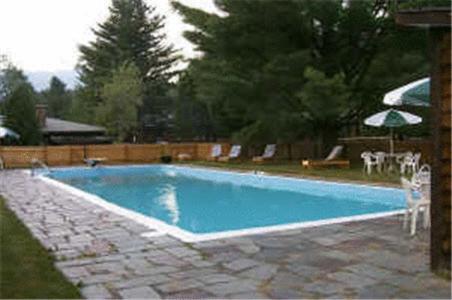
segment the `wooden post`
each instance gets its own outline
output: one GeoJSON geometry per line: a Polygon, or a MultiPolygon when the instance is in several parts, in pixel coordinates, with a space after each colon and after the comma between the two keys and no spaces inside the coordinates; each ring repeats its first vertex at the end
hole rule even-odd
{"type": "Polygon", "coordinates": [[[431,28],[430,33],[432,70],[431,71],[431,95],[432,119],[437,121],[432,123],[433,148],[432,181],[432,191],[431,216],[432,220],[431,235],[431,268],[435,271],[445,271],[450,273],[451,267],[451,158],[450,160],[451,142],[450,80],[451,64],[450,56],[451,50],[451,36],[450,29],[431,28]]]}
{"type": "Polygon", "coordinates": [[[450,274],[451,267],[451,141],[451,45],[451,7],[431,7],[396,12],[396,23],[403,26],[407,26],[429,28],[430,37],[431,85],[430,95],[431,101],[433,150],[432,163],[431,220],[432,224],[431,229],[430,255],[431,261],[431,267],[433,271],[450,274]]]}

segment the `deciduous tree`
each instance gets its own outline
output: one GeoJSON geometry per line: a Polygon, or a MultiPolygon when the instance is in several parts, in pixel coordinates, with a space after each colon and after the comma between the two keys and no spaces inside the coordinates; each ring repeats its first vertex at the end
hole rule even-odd
{"type": "Polygon", "coordinates": [[[138,68],[131,64],[124,64],[113,74],[111,79],[104,84],[101,93],[101,95],[104,100],[102,104],[97,107],[96,112],[96,117],[99,123],[105,126],[108,130],[109,134],[116,136],[118,141],[122,142],[135,133],[138,127],[138,109],[142,103],[142,97],[143,87],[138,68]]]}

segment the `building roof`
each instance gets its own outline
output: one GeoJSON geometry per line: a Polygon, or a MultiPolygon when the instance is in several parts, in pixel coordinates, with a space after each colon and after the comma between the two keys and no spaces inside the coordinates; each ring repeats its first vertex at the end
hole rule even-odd
{"type": "MultiPolygon", "coordinates": [[[[46,118],[46,126],[40,130],[44,133],[51,134],[57,133],[66,134],[76,133],[83,134],[100,134],[102,135],[106,133],[106,129],[103,127],[68,121],[60,119],[52,118],[46,118]]],[[[4,115],[0,115],[0,127],[4,123],[5,117],[4,115]]]]}
{"type": "Polygon", "coordinates": [[[101,134],[105,134],[106,129],[103,127],[74,122],[53,118],[46,118],[46,125],[42,128],[42,132],[47,134],[64,133],[68,134],[73,133],[77,133],[84,134],[82,133],[101,134]]]}

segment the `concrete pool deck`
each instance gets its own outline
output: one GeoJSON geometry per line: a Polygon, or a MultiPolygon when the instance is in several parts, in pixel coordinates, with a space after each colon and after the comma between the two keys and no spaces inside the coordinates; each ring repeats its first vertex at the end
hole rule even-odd
{"type": "Polygon", "coordinates": [[[7,204],[24,223],[41,243],[52,252],[56,259],[56,266],[75,284],[79,285],[82,293],[87,298],[430,298],[451,298],[451,283],[429,272],[428,260],[429,244],[428,232],[421,228],[415,238],[402,231],[400,216],[363,221],[284,231],[259,235],[225,239],[189,244],[166,235],[154,234],[146,227],[54,187],[19,170],[0,172],[0,194],[7,199],[7,204]],[[149,237],[143,237],[142,233],[147,233],[149,237]]]}

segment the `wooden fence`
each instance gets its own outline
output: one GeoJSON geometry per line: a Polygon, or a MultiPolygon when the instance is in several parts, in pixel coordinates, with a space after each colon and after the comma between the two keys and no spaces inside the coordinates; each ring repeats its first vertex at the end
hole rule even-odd
{"type": "MultiPolygon", "coordinates": [[[[82,164],[84,157],[103,157],[107,159],[109,164],[132,163],[149,163],[159,161],[161,156],[168,155],[175,157],[179,154],[183,153],[190,154],[193,159],[204,160],[210,155],[212,144],[208,143],[197,144],[195,143],[184,143],[182,144],[125,144],[103,145],[91,145],[81,146],[82,145],[26,147],[0,147],[0,156],[7,167],[29,167],[32,159],[38,159],[50,166],[55,166],[78,165],[82,164]]],[[[226,154],[229,149],[229,144],[223,144],[223,153],[226,154]]]]}
{"type": "MultiPolygon", "coordinates": [[[[0,147],[0,157],[4,160],[6,167],[29,167],[33,158],[41,160],[50,166],[66,166],[83,164],[83,157],[104,157],[108,160],[108,164],[135,163],[148,163],[159,162],[162,155],[169,155],[175,158],[181,153],[189,154],[194,160],[206,160],[210,155],[213,143],[176,143],[172,144],[124,144],[102,145],[78,145],[56,146],[26,147],[0,147]]],[[[364,151],[388,151],[388,139],[355,139],[340,139],[338,143],[346,145],[344,158],[348,158],[353,164],[362,164],[360,154],[364,151]]],[[[299,143],[287,144],[278,144],[275,159],[281,161],[297,161],[307,158],[321,159],[325,157],[316,156],[316,144],[308,139],[299,143]]],[[[430,141],[424,140],[395,141],[395,152],[407,151],[422,152],[422,162],[432,162],[432,145],[430,141]]],[[[255,146],[243,147],[241,158],[247,161],[253,156],[262,154],[264,146],[255,146]]],[[[222,155],[228,155],[231,145],[227,143],[222,143],[222,155]]]]}

